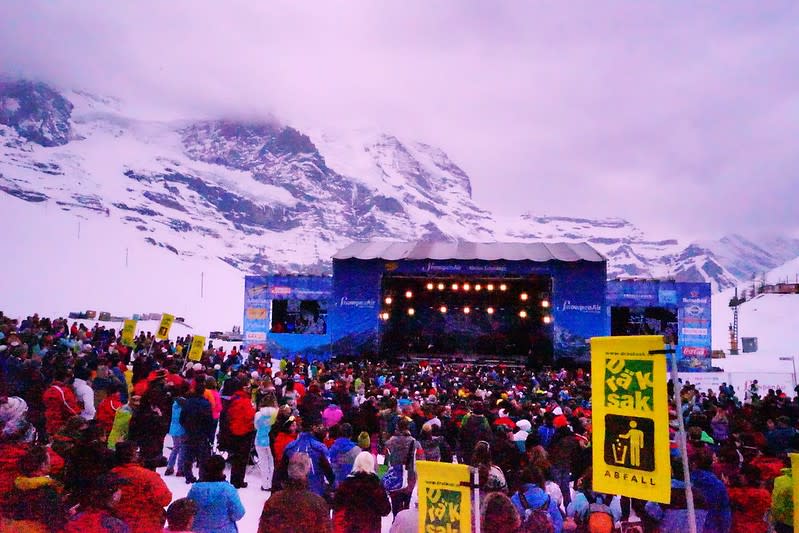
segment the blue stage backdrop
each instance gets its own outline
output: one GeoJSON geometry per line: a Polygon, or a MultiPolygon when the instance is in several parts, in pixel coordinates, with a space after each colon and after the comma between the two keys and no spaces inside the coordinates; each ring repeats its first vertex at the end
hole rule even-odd
{"type": "Polygon", "coordinates": [[[712,369],[711,348],[711,288],[709,283],[685,283],[666,280],[617,280],[608,282],[608,293],[607,300],[612,316],[612,334],[665,334],[667,341],[676,342],[679,371],[708,371],[712,369]]]}
{"type": "Polygon", "coordinates": [[[609,330],[609,314],[605,300],[606,278],[606,260],[588,245],[525,243],[399,243],[356,243],[336,254],[333,260],[333,303],[330,315],[330,329],[333,354],[337,356],[374,354],[379,351],[381,328],[381,282],[384,276],[398,275],[436,278],[451,277],[453,281],[477,283],[482,279],[495,279],[505,277],[544,276],[551,279],[551,306],[554,358],[570,358],[585,363],[590,357],[587,341],[590,337],[606,335],[609,330]]]}
{"type": "Polygon", "coordinates": [[[331,306],[332,278],[328,276],[245,276],[244,344],[249,348],[257,348],[268,351],[275,357],[291,357],[298,355],[311,359],[327,359],[331,356],[330,345],[329,311],[331,306]]]}

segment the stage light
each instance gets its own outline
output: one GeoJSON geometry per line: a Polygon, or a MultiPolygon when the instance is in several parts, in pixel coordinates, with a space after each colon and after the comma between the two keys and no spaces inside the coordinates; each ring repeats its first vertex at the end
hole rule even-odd
{"type": "Polygon", "coordinates": [[[413,308],[408,308],[407,313],[409,316],[413,316],[415,313],[415,309],[413,308]]]}
{"type": "Polygon", "coordinates": [[[469,283],[464,283],[463,285],[463,289],[464,291],[468,291],[472,288],[471,287],[469,283]]]}
{"type": "Polygon", "coordinates": [[[437,287],[439,291],[440,291],[444,290],[445,286],[444,283],[438,283],[437,287]]]}
{"type": "Polygon", "coordinates": [[[427,290],[433,290],[434,286],[435,285],[431,282],[428,282],[426,286],[427,290]]]}
{"type": "Polygon", "coordinates": [[[528,294],[523,292],[523,293],[520,294],[520,299],[523,301],[527,301],[528,299],[528,294]]]}
{"type": "Polygon", "coordinates": [[[447,313],[447,307],[442,305],[439,309],[439,310],[442,314],[447,313]]]}
{"type": "Polygon", "coordinates": [[[391,305],[393,302],[393,298],[389,296],[390,297],[386,297],[384,301],[386,305],[391,305]]]}
{"type": "Polygon", "coordinates": [[[384,312],[380,314],[380,318],[383,320],[388,320],[390,315],[389,314],[388,312],[384,312]]]}
{"type": "Polygon", "coordinates": [[[495,311],[493,307],[488,307],[486,310],[487,314],[491,315],[495,313],[493,312],[495,311]]]}
{"type": "Polygon", "coordinates": [[[463,313],[465,314],[469,314],[471,311],[470,307],[467,306],[463,308],[463,313]]]}
{"type": "Polygon", "coordinates": [[[552,321],[552,317],[549,315],[545,315],[542,320],[543,320],[544,324],[550,324],[552,321]]]}
{"type": "Polygon", "coordinates": [[[476,284],[474,288],[476,292],[477,291],[480,291],[482,289],[482,285],[480,284],[476,284]]]}
{"type": "Polygon", "coordinates": [[[409,290],[405,292],[405,296],[408,300],[409,299],[413,297],[413,295],[412,291],[409,290]]]}
{"type": "Polygon", "coordinates": [[[507,285],[503,283],[499,286],[500,291],[506,291],[507,289],[507,285]]]}
{"type": "Polygon", "coordinates": [[[494,289],[494,285],[489,283],[486,287],[487,290],[489,291],[493,291],[494,289]]]}
{"type": "Polygon", "coordinates": [[[550,306],[550,302],[547,300],[545,299],[541,301],[541,307],[544,308],[549,308],[550,306]]]}
{"type": "Polygon", "coordinates": [[[518,314],[520,318],[525,318],[527,317],[527,313],[526,310],[521,310],[518,314]]]}
{"type": "Polygon", "coordinates": [[[453,291],[457,291],[459,288],[458,284],[457,283],[453,283],[451,286],[451,288],[453,291]]]}

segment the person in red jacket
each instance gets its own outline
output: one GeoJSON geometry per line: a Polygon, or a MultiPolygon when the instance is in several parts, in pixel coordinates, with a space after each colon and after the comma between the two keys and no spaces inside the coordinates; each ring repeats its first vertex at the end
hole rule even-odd
{"type": "Polygon", "coordinates": [[[68,371],[59,367],[54,374],[54,380],[51,385],[47,388],[43,394],[43,402],[45,409],[45,427],[50,438],[59,432],[70,418],[81,413],[74,393],[65,383],[68,377],[68,371]]]}
{"type": "Polygon", "coordinates": [[[745,465],[733,486],[728,489],[729,496],[733,512],[732,517],[732,533],[765,533],[768,529],[768,524],[763,518],[771,506],[771,492],[762,486],[760,469],[752,465],[745,465]]]}
{"type": "Polygon", "coordinates": [[[110,471],[128,484],[121,487],[122,494],[116,509],[117,516],[129,525],[131,533],[161,533],[165,519],[165,513],[164,509],[172,501],[172,494],[158,473],[138,465],[138,453],[135,443],[128,441],[117,443],[116,454],[119,465],[110,471]]]}
{"type": "Polygon", "coordinates": [[[248,486],[244,480],[247,466],[255,435],[254,418],[256,412],[249,395],[240,384],[232,397],[228,410],[227,418],[230,436],[229,448],[231,465],[231,484],[238,489],[248,486]]]}
{"type": "Polygon", "coordinates": [[[102,429],[106,438],[111,431],[116,413],[124,404],[121,399],[121,389],[124,385],[112,385],[107,395],[100,404],[97,410],[96,418],[102,429]]]}
{"type": "Polygon", "coordinates": [[[114,533],[129,532],[130,530],[127,524],[117,516],[115,509],[122,497],[121,488],[129,483],[112,474],[106,474],[97,480],[90,488],[86,496],[86,503],[81,505],[77,515],[67,522],[62,533],[114,533]]]}

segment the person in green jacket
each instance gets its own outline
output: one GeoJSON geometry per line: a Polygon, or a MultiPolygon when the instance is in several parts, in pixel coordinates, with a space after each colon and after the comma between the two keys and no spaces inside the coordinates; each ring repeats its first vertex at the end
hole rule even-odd
{"type": "Polygon", "coordinates": [[[793,532],[793,514],[794,510],[793,501],[793,491],[792,468],[782,468],[782,475],[778,477],[774,480],[774,487],[772,493],[771,513],[776,533],[784,533],[793,532]]]}
{"type": "Polygon", "coordinates": [[[130,423],[134,409],[138,408],[141,398],[139,395],[133,395],[127,404],[118,409],[114,418],[113,425],[108,437],[107,444],[109,449],[115,450],[117,443],[128,439],[130,423]]]}

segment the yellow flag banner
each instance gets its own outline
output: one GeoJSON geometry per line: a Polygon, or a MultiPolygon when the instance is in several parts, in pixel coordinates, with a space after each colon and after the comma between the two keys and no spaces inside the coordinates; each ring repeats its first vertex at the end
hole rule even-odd
{"type": "Polygon", "coordinates": [[[164,340],[168,339],[169,332],[172,324],[173,324],[175,317],[172,315],[164,313],[161,320],[158,331],[157,330],[156,338],[160,340],[164,340]]]}
{"type": "Polygon", "coordinates": [[[664,350],[664,338],[660,336],[629,336],[625,337],[597,337],[591,339],[592,385],[592,405],[593,489],[598,492],[621,495],[669,504],[671,493],[671,478],[667,397],[666,356],[662,354],[650,355],[650,351],[664,350]]]}
{"type": "Polygon", "coordinates": [[[445,463],[425,461],[419,461],[415,464],[418,475],[419,527],[419,533],[471,533],[472,512],[471,503],[471,474],[467,465],[445,463]]]}
{"type": "Polygon", "coordinates": [[[124,321],[121,335],[122,343],[126,346],[132,347],[134,344],[135,332],[136,334],[137,321],[132,319],[128,319],[124,321]]]}
{"type": "Polygon", "coordinates": [[[205,347],[206,337],[197,335],[193,337],[188,357],[192,361],[199,361],[202,357],[203,352],[205,347]]]}

